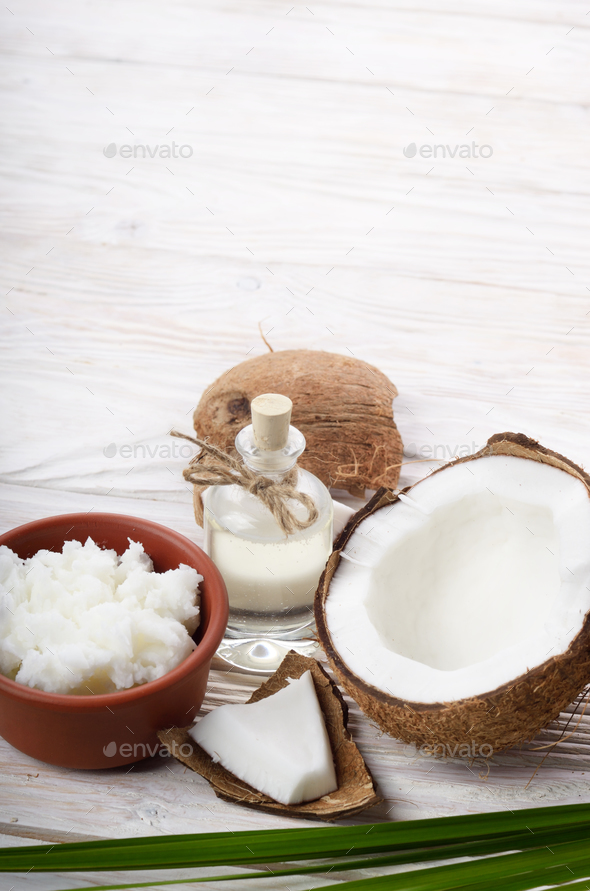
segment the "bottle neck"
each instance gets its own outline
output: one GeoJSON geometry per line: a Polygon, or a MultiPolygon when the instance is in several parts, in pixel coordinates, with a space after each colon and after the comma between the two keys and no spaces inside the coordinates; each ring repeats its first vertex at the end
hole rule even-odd
{"type": "Polygon", "coordinates": [[[305,438],[301,432],[294,427],[290,426],[287,444],[284,448],[277,451],[271,451],[260,449],[255,443],[252,430],[252,425],[248,425],[239,432],[235,440],[236,448],[243,458],[245,463],[248,468],[263,475],[272,476],[282,476],[295,466],[298,458],[303,452],[305,448],[305,438]]]}

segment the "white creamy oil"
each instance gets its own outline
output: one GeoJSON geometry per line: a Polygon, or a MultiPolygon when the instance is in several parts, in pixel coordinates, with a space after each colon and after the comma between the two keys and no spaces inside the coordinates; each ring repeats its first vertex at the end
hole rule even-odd
{"type": "Polygon", "coordinates": [[[195,645],[192,636],[200,621],[198,584],[204,579],[194,568],[184,564],[162,573],[156,572],[141,543],[129,540],[129,546],[121,557],[113,549],[102,549],[89,537],[84,544],[75,540],[65,541],[61,553],[42,549],[30,558],[22,559],[6,546],[0,546],[0,672],[16,682],[51,693],[84,695],[114,692],[160,678],[193,652],[195,645]]]}

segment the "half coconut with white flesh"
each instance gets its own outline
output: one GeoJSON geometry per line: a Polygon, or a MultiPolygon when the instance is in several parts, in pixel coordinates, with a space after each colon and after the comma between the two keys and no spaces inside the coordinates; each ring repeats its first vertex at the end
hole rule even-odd
{"type": "Polygon", "coordinates": [[[341,683],[368,716],[389,734],[404,741],[459,754],[486,755],[531,739],[571,703],[590,681],[590,477],[574,463],[521,434],[506,433],[494,435],[479,453],[450,463],[397,495],[382,488],[342,531],[316,592],[315,609],[319,638],[341,683]]]}

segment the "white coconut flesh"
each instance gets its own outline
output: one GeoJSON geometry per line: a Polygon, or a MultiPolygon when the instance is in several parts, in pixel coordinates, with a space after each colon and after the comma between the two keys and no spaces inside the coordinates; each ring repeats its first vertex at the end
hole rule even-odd
{"type": "Polygon", "coordinates": [[[449,467],[423,480],[398,502],[380,509],[361,522],[349,540],[331,582],[325,606],[326,623],[335,649],[343,662],[358,678],[398,699],[419,703],[449,702],[480,695],[507,684],[552,657],[564,653],[581,628],[590,607],[590,500],[586,486],[571,474],[533,460],[507,456],[488,456],[449,467]]]}
{"type": "Polygon", "coordinates": [[[218,707],[199,721],[188,733],[216,761],[240,779],[279,802],[288,805],[317,799],[337,789],[337,782],[328,735],[316,694],[311,674],[308,670],[298,680],[290,680],[289,685],[266,698],[250,704],[230,704],[218,707]]]}

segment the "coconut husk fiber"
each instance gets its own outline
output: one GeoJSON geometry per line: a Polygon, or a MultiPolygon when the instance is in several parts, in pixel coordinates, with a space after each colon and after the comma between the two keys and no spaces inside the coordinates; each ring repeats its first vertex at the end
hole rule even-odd
{"type": "MultiPolygon", "coordinates": [[[[492,691],[483,691],[480,696],[452,702],[427,704],[400,700],[361,680],[348,668],[345,658],[334,648],[325,614],[325,606],[332,578],[351,535],[363,520],[384,506],[395,504],[398,498],[390,489],[382,488],[350,521],[337,540],[319,584],[315,599],[315,614],[319,639],[339,681],[364,712],[388,734],[405,742],[432,748],[440,745],[461,755],[461,747],[486,749],[489,754],[532,740],[540,730],[555,720],[563,709],[573,702],[590,681],[590,612],[586,617],[579,632],[566,653],[550,658],[527,673],[492,691]]],[[[465,463],[489,455],[508,455],[549,464],[577,477],[590,489],[590,478],[584,470],[562,456],[545,448],[522,434],[500,433],[490,438],[486,446],[474,455],[458,459],[452,463],[465,463]]],[[[445,472],[444,466],[433,472],[445,472]]],[[[409,486],[402,494],[412,492],[409,486]]]]}
{"type": "MultiPolygon", "coordinates": [[[[403,445],[393,417],[392,400],[398,395],[395,386],[380,370],[359,359],[322,351],[302,350],[287,350],[268,353],[242,362],[218,378],[204,393],[194,413],[193,420],[198,437],[209,441],[225,451],[233,453],[235,437],[241,429],[251,423],[250,403],[256,396],[271,392],[287,396],[293,401],[292,424],[305,435],[307,447],[297,463],[319,478],[326,486],[346,489],[355,496],[364,497],[365,488],[376,489],[382,486],[395,487],[399,477],[403,445]]],[[[202,524],[201,490],[196,487],[195,510],[198,521],[202,524]]]]}
{"type": "Polygon", "coordinates": [[[288,685],[288,678],[297,679],[307,670],[311,671],[318,700],[323,714],[335,764],[338,786],[337,790],[315,801],[294,805],[285,805],[256,790],[236,777],[209,756],[188,734],[189,727],[168,729],[158,733],[159,739],[173,756],[206,779],[212,787],[217,797],[228,802],[278,815],[328,821],[332,821],[351,816],[380,803],[382,799],[377,795],[372,777],[347,728],[348,709],[338,688],[315,659],[299,655],[291,651],[274,674],[250,697],[250,704],[273,694],[288,685]],[[181,750],[191,752],[187,755],[181,754],[181,750]]]}

